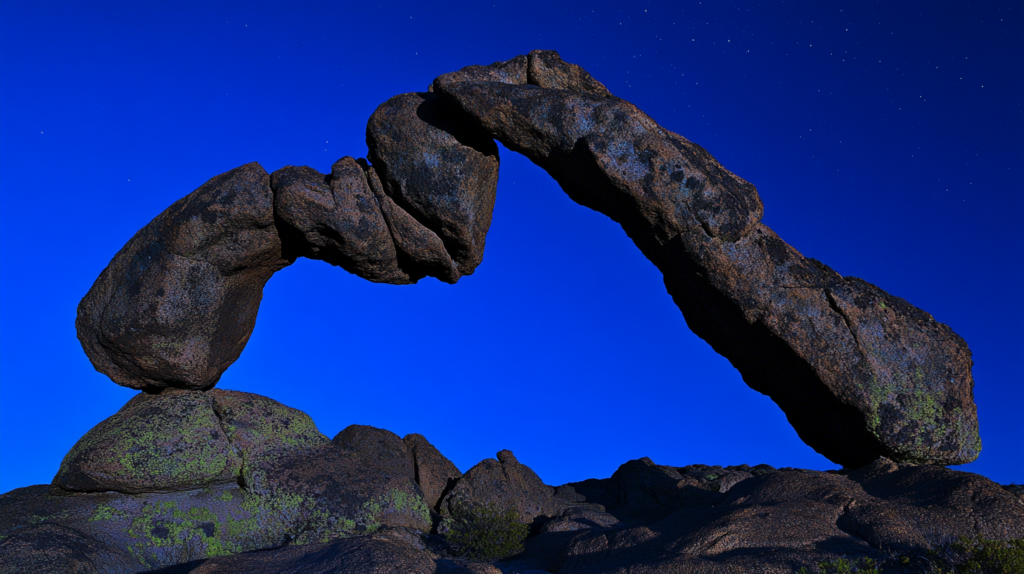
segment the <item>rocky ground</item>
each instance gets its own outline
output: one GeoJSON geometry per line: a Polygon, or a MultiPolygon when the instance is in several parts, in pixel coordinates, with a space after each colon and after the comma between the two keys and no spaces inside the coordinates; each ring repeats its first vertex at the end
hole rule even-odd
{"type": "Polygon", "coordinates": [[[0,496],[0,573],[263,572],[490,573],[791,572],[837,558],[870,558],[910,570],[898,557],[920,558],[931,548],[963,535],[1005,540],[1024,538],[1024,495],[1019,487],[1003,487],[979,475],[926,465],[898,464],[883,458],[857,470],[824,472],[766,466],[661,466],[646,458],[625,462],[611,477],[550,487],[506,449],[463,474],[421,435],[398,436],[385,430],[353,424],[328,441],[305,414],[258,395],[237,392],[168,390],[156,395],[140,394],[84,436],[66,457],[52,484],[20,488],[0,496]],[[458,505],[490,504],[511,510],[530,527],[523,553],[498,561],[473,561],[461,557],[437,529],[458,505]]]}

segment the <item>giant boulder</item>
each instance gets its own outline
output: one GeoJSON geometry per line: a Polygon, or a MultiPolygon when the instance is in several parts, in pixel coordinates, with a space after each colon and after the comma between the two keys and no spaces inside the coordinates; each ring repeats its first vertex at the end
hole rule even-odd
{"type": "Polygon", "coordinates": [[[234,391],[213,390],[208,392],[168,389],[158,394],[139,393],[118,411],[85,434],[66,455],[52,484],[67,491],[136,493],[190,490],[218,484],[235,484],[254,471],[265,460],[328,443],[307,414],[262,396],[234,391]]]}
{"type": "Polygon", "coordinates": [[[270,178],[258,163],[250,163],[215,177],[173,204],[144,227],[117,253],[79,305],[76,325],[81,343],[94,367],[122,386],[153,391],[168,387],[202,389],[211,388],[241,353],[253,329],[265,282],[277,271],[292,262],[284,256],[274,216],[270,178]]]}

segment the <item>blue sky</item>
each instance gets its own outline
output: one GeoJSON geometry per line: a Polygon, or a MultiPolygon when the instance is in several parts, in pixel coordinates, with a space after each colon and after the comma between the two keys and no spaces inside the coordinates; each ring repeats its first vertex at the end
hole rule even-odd
{"type": "MultiPolygon", "coordinates": [[[[118,249],[151,218],[213,176],[253,160],[269,170],[306,164],[325,172],[341,155],[366,156],[365,123],[375,107],[397,93],[423,90],[435,76],[472,64],[487,64],[540,48],[557,50],[666,127],[706,147],[723,165],[756,185],[765,204],[765,222],[802,253],[907,299],[962,335],[972,348],[983,451],[977,462],[960,467],[1003,483],[1024,482],[1024,381],[1021,373],[1024,278],[1020,216],[1024,209],[1024,9],[1018,2],[702,2],[226,3],[50,3],[7,1],[0,4],[0,491],[50,481],[74,441],[134,395],[92,369],[74,334],[75,306],[118,249]]],[[[429,278],[414,286],[375,285],[321,262],[301,260],[270,279],[250,345],[217,386],[263,394],[309,413],[329,437],[353,422],[424,435],[463,470],[507,447],[551,485],[609,475],[625,461],[647,455],[662,465],[755,463],[822,469],[837,468],[801,442],[773,401],[749,389],[728,362],[690,332],[656,271],[609,218],[572,203],[542,170],[503,148],[498,197],[483,265],[453,287],[429,278]]]]}

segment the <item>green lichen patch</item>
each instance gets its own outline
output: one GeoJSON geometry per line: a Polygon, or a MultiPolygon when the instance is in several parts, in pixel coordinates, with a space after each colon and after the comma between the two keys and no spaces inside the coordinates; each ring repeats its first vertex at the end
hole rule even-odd
{"type": "Polygon", "coordinates": [[[85,434],[66,456],[54,481],[56,485],[68,490],[83,491],[116,491],[130,493],[176,490],[193,488],[214,482],[232,480],[240,469],[241,461],[229,444],[207,394],[195,391],[172,390],[156,395],[139,394],[116,413],[85,434]]]}
{"type": "Polygon", "coordinates": [[[938,457],[949,457],[959,460],[973,460],[980,453],[981,445],[975,417],[964,416],[963,408],[949,400],[949,395],[941,382],[929,379],[920,365],[910,363],[904,370],[886,372],[884,379],[874,374],[870,384],[863,387],[868,405],[866,414],[869,431],[891,447],[893,457],[905,462],[924,463],[932,462],[938,457]]]}
{"type": "Polygon", "coordinates": [[[217,390],[209,391],[213,406],[232,445],[242,456],[251,460],[273,453],[278,455],[291,451],[306,449],[328,443],[328,438],[319,432],[311,418],[305,413],[259,395],[234,391],[217,390]]]}
{"type": "Polygon", "coordinates": [[[288,540],[292,533],[300,529],[303,518],[297,513],[287,511],[288,501],[276,504],[261,497],[248,494],[234,486],[220,485],[212,488],[188,492],[123,496],[107,504],[95,506],[84,530],[102,539],[113,540],[113,545],[124,550],[137,561],[150,569],[183,562],[279,546],[288,540]]]}
{"type": "Polygon", "coordinates": [[[365,502],[350,515],[343,514],[345,509],[335,508],[321,501],[309,497],[299,496],[294,499],[294,507],[302,510],[303,520],[300,532],[295,536],[294,543],[299,545],[317,542],[326,542],[332,539],[374,533],[384,526],[400,524],[423,530],[429,530],[431,524],[429,510],[422,497],[395,489],[375,497],[365,502]]]}

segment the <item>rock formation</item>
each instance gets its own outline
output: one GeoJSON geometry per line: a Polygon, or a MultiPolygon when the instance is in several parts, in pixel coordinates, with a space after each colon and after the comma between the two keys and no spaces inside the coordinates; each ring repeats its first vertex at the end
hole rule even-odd
{"type": "Polygon", "coordinates": [[[609,572],[790,572],[828,560],[869,558],[885,565],[885,573],[922,572],[930,550],[960,535],[1002,540],[1024,539],[1024,503],[1012,491],[977,475],[926,465],[901,464],[881,458],[858,470],[821,472],[756,465],[665,467],[645,458],[624,463],[609,479],[593,479],[552,488],[506,449],[463,474],[421,435],[398,436],[386,430],[353,424],[328,441],[305,414],[255,394],[216,390],[205,392],[169,389],[157,395],[138,394],[121,410],[85,435],[68,455],[52,486],[31,486],[0,495],[0,574],[99,573],[280,573],[520,573],[595,574],[609,572]],[[467,562],[439,529],[454,507],[479,505],[513,509],[531,528],[523,553],[500,560],[467,562]]]}
{"type": "Polygon", "coordinates": [[[283,223],[284,235],[295,238],[286,242],[295,254],[325,261],[371,281],[400,284],[411,282],[408,274],[400,269],[397,262],[397,253],[387,224],[377,205],[377,200],[368,184],[365,163],[346,156],[336,162],[327,176],[309,167],[289,166],[271,173],[271,186],[274,191],[275,213],[283,223]]]}
{"type": "Polygon", "coordinates": [[[842,276],[820,262],[804,257],[760,222],[764,208],[754,186],[728,171],[701,147],[664,128],[628,102],[617,98],[582,68],[562,61],[555,52],[538,51],[488,66],[473,66],[438,77],[427,92],[396,95],[372,114],[367,129],[370,162],[343,157],[326,176],[309,167],[286,167],[269,176],[255,163],[216,177],[154,219],[119,252],[80,304],[77,324],[81,341],[94,366],[120,384],[153,392],[169,387],[207,390],[239,355],[253,327],[264,282],[298,256],[322,259],[372,281],[404,284],[429,275],[450,283],[472,272],[481,261],[496,188],[498,161],[495,139],[548,171],[574,201],[612,217],[664,275],[666,286],[692,329],[732,362],[752,388],[768,395],[781,407],[803,441],[831,460],[854,469],[883,456],[899,462],[961,464],[975,459],[980,451],[969,349],[959,336],[924,312],[860,279],[842,276]]]}
{"type": "Polygon", "coordinates": [[[0,495],[0,574],[28,572],[361,572],[430,573],[785,572],[843,557],[876,559],[896,571],[915,572],[929,550],[958,535],[1001,540],[1024,539],[1024,498],[1019,487],[1001,487],[982,477],[934,466],[970,462],[980,451],[968,347],[955,333],[906,301],[803,256],[760,222],[763,208],[755,187],[722,167],[703,148],[664,128],[552,51],[537,51],[488,66],[472,66],[436,78],[428,92],[397,95],[377,108],[366,127],[370,161],[343,156],[326,175],[310,167],[287,166],[269,175],[255,162],[217,176],[167,209],[136,234],[111,261],[78,307],[78,335],[93,365],[119,384],[144,391],[82,437],[69,452],[50,486],[31,486],[0,495]],[[549,172],[574,201],[612,217],[659,270],[689,326],[735,365],[751,387],[774,398],[806,443],[847,469],[838,473],[754,466],[662,466],[644,458],[624,463],[610,478],[550,487],[506,449],[463,473],[423,437],[353,424],[328,441],[306,414],[255,394],[211,389],[249,340],[266,280],[300,256],[326,261],[371,281],[407,285],[429,275],[451,284],[480,265],[495,198],[498,162],[496,139],[549,172]],[[444,534],[457,513],[483,507],[505,510],[530,526],[525,553],[495,562],[467,562],[444,534]]]}

